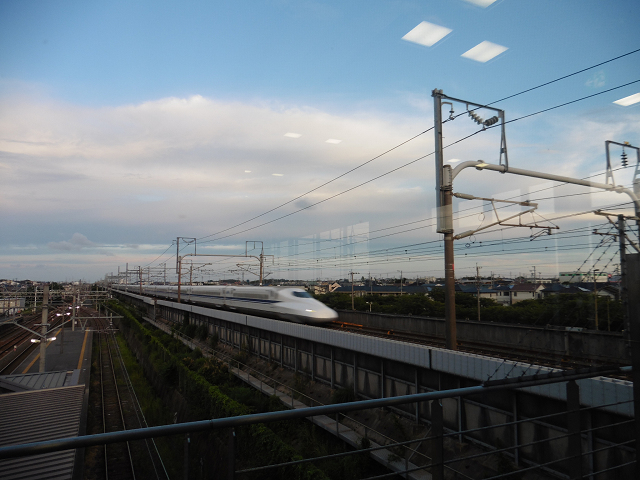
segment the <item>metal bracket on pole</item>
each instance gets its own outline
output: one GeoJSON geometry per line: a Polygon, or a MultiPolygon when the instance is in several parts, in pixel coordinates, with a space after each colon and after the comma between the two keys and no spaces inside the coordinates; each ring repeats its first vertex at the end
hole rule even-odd
{"type": "Polygon", "coordinates": [[[613,170],[611,166],[610,153],[610,144],[621,146],[623,150],[622,157],[622,168],[627,166],[625,149],[627,148],[635,150],[637,155],[637,162],[636,162],[633,180],[633,190],[637,196],[640,192],[640,180],[638,179],[638,175],[640,167],[640,148],[634,146],[627,142],[621,143],[609,140],[605,141],[606,161],[606,169],[605,184],[609,184],[615,187],[615,181],[613,175],[613,170]]]}
{"type": "MultiPolygon", "coordinates": [[[[593,214],[604,216],[606,216],[609,223],[615,227],[618,225],[609,217],[620,217],[621,215],[605,212],[600,210],[596,210],[593,214]]],[[[640,253],[640,247],[624,232],[624,237],[629,243],[636,251],[636,252],[640,253]]],[[[626,216],[622,215],[623,220],[634,220],[638,221],[639,217],[635,216],[626,216]]],[[[600,235],[606,235],[596,231],[592,233],[600,235]]],[[[617,238],[619,236],[615,234],[609,234],[617,238]]]]}
{"type": "Polygon", "coordinates": [[[546,233],[550,235],[552,229],[559,229],[558,225],[548,226],[538,225],[534,218],[533,223],[522,223],[520,219],[518,224],[507,224],[506,221],[530,213],[533,215],[539,204],[528,201],[521,202],[508,200],[502,200],[490,198],[478,197],[461,193],[453,193],[455,197],[468,200],[479,200],[491,202],[497,221],[491,223],[482,227],[459,234],[454,236],[454,240],[456,240],[468,237],[478,232],[489,228],[496,225],[516,227],[526,227],[531,229],[536,228],[546,230],[546,233]],[[507,217],[501,220],[494,202],[507,203],[517,205],[533,207],[529,209],[507,217]]]}
{"type": "Polygon", "coordinates": [[[197,254],[197,239],[192,237],[177,237],[176,242],[177,249],[176,260],[176,273],[179,273],[180,264],[180,240],[182,239],[187,245],[193,243],[194,245],[194,254],[197,254]]]}

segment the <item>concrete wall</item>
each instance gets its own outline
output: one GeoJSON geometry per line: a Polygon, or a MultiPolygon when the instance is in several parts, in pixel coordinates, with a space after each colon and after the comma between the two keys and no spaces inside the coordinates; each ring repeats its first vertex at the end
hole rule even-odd
{"type": "MultiPolygon", "coordinates": [[[[623,365],[631,365],[630,350],[621,333],[599,332],[587,330],[581,331],[573,331],[525,325],[457,320],[457,336],[459,343],[471,346],[493,346],[511,349],[515,348],[559,358],[569,358],[583,359],[623,365]]],[[[437,318],[378,314],[365,312],[339,311],[340,321],[400,332],[413,332],[444,340],[444,320],[437,318]]]]}

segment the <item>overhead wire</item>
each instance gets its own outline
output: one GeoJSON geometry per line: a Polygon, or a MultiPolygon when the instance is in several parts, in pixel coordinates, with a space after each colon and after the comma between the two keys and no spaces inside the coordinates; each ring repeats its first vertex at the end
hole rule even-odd
{"type": "MultiPolygon", "coordinates": [[[[357,185],[330,196],[324,199],[301,208],[297,210],[260,224],[237,232],[210,240],[207,242],[215,241],[227,238],[259,228],[291,216],[345,194],[395,172],[424,159],[434,154],[435,151],[417,158],[402,165],[370,179],[357,185]]],[[[603,94],[631,84],[640,82],[640,79],[629,83],[587,96],[544,109],[509,121],[508,124],[517,121],[551,110],[603,94]]],[[[493,125],[476,131],[444,146],[443,150],[468,139],[474,136],[497,126],[493,125]]],[[[236,227],[229,227],[231,229],[236,227]]]]}
{"type": "MultiPolygon", "coordinates": [[[[208,238],[233,229],[250,222],[284,206],[313,192],[329,184],[370,163],[384,155],[415,139],[433,129],[432,127],[420,133],[382,153],[305,193],[300,195],[265,212],[241,223],[210,235],[204,236],[198,239],[208,238]]],[[[329,200],[360,187],[423,159],[433,154],[434,152],[418,158],[386,173],[369,180],[349,189],[308,206],[273,220],[251,228],[229,235],[211,240],[215,241],[245,232],[274,222],[300,212],[318,204],[329,200]]],[[[638,52],[640,48],[592,66],[524,90],[487,104],[491,105],[551,84],[578,74],[588,70],[638,52]]],[[[510,123],[590,98],[639,82],[640,80],[636,80],[626,84],[611,88],[604,91],[577,99],[510,120],[504,123],[510,123]]],[[[461,142],[485,130],[486,129],[482,129],[455,141],[443,148],[446,148],[461,142]]],[[[170,245],[164,252],[146,266],[151,265],[166,253],[171,247],[170,245]]]]}
{"type": "Polygon", "coordinates": [[[433,129],[435,127],[432,127],[404,141],[376,156],[337,176],[326,182],[294,198],[250,219],[233,226],[212,234],[201,237],[197,240],[208,238],[233,229],[268,214],[305,196],[355,171],[385,155],[399,148],[433,129]]]}
{"type": "MultiPolygon", "coordinates": [[[[413,140],[433,129],[432,127],[420,133],[376,156],[361,164],[305,193],[298,196],[269,210],[233,226],[206,236],[200,237],[199,239],[208,238],[233,229],[257,219],[309,194],[333,182],[366,165],[413,140]]],[[[559,77],[555,79],[521,91],[486,104],[486,106],[501,102],[557,82],[597,67],[636,53],[640,51],[639,49],[634,50],[572,73],[559,77]]],[[[551,109],[577,102],[582,99],[579,99],[559,106],[553,107],[551,109]]],[[[597,93],[600,94],[623,87],[622,86],[597,93]]],[[[530,116],[542,113],[542,111],[528,115],[530,116]]],[[[520,119],[527,117],[523,117],[509,121],[509,123],[520,119]]],[[[582,98],[585,99],[598,94],[582,98]]]]}

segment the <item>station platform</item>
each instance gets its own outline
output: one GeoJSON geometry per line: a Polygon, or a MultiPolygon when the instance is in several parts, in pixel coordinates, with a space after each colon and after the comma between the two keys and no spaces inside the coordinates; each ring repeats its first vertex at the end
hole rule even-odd
{"type": "MultiPolygon", "coordinates": [[[[90,365],[83,365],[90,357],[91,344],[92,338],[92,330],[79,330],[73,331],[69,328],[65,328],[63,334],[61,327],[54,332],[56,339],[48,344],[46,349],[45,366],[45,372],[63,371],[80,370],[81,372],[88,371],[90,365]]],[[[40,353],[39,347],[12,373],[17,374],[39,373],[40,353]]],[[[85,383],[81,373],[79,376],[79,383],[85,383]]]]}
{"type": "MultiPolygon", "coordinates": [[[[57,338],[46,346],[45,372],[40,372],[40,348],[35,349],[25,361],[10,374],[0,376],[0,446],[15,445],[81,435],[85,435],[89,393],[93,331],[64,329],[58,328],[52,334],[57,338]]],[[[83,475],[84,449],[78,449],[0,461],[0,478],[23,479],[34,478],[79,479],[83,475]]]]}

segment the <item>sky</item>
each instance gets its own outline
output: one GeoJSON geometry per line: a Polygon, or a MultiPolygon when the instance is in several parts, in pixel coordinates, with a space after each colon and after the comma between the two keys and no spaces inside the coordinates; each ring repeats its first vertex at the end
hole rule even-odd
{"type": "MultiPolygon", "coordinates": [[[[0,278],[92,282],[123,270],[141,267],[154,279],[175,279],[177,237],[197,238],[179,252],[196,279],[256,278],[256,256],[264,246],[267,276],[300,280],[345,278],[352,271],[356,277],[443,276],[442,241],[435,227],[434,88],[462,102],[453,102],[454,118],[443,126],[445,165],[472,160],[500,163],[501,128],[481,129],[466,113],[468,101],[482,106],[577,72],[586,71],[490,105],[504,111],[508,166],[605,182],[605,140],[640,146],[640,51],[640,9],[636,1],[544,0],[338,1],[115,1],[106,2],[5,0],[0,9],[0,278]]],[[[527,227],[498,225],[456,242],[456,275],[496,275],[527,275],[558,276],[558,272],[594,268],[614,272],[615,247],[591,231],[608,232],[607,219],[589,212],[598,209],[633,215],[627,195],[468,168],[455,178],[454,191],[482,198],[538,202],[537,212],[507,221],[527,227]]],[[[483,200],[454,199],[454,233],[480,228],[528,208],[483,200]]],[[[626,149],[630,167],[621,169],[621,146],[610,146],[615,184],[633,185],[636,150],[626,149]]],[[[476,111],[484,119],[496,113],[485,108],[476,111]]]]}

